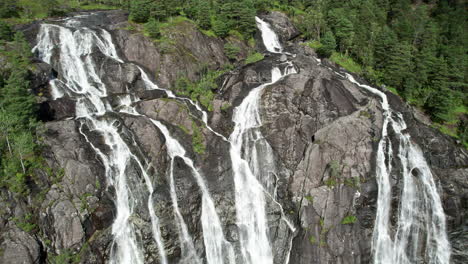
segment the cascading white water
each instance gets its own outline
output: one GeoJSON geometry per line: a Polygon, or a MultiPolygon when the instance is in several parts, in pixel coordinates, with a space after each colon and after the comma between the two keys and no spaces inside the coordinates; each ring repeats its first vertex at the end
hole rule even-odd
{"type": "MultiPolygon", "coordinates": [[[[159,122],[148,117],[151,121],[162,133],[166,140],[165,144],[168,150],[168,153],[171,159],[170,176],[170,183],[171,197],[180,230],[180,240],[183,241],[182,245],[182,250],[186,252],[183,256],[184,258],[181,263],[202,263],[196,252],[186,224],[178,207],[178,200],[175,188],[173,169],[174,167],[174,159],[177,157],[181,158],[190,169],[202,193],[202,211],[201,218],[207,263],[210,264],[235,264],[235,255],[232,245],[225,239],[221,222],[206,184],[200,172],[196,169],[192,160],[186,156],[186,151],[182,146],[170,133],[166,126],[159,122]]],[[[197,110],[203,113],[203,120],[208,128],[217,135],[220,135],[208,127],[206,115],[208,114],[202,110],[198,105],[189,99],[175,96],[172,91],[160,88],[150,80],[145,72],[140,68],[141,74],[146,86],[148,90],[157,89],[165,91],[168,97],[183,101],[187,101],[196,107],[197,110]]],[[[130,113],[140,115],[134,111],[130,113]]]]}
{"type": "Polygon", "coordinates": [[[168,98],[176,99],[182,101],[187,102],[194,106],[202,115],[202,120],[206,127],[213,133],[224,140],[227,141],[227,140],[224,136],[217,132],[213,129],[211,127],[208,123],[208,115],[206,111],[203,111],[199,104],[188,98],[182,97],[177,97],[172,91],[158,87],[156,84],[151,81],[146,73],[143,69],[139,68],[141,73],[142,79],[144,82],[148,90],[160,90],[165,91],[168,98]]]}
{"type": "MultiPolygon", "coordinates": [[[[202,212],[201,219],[203,231],[203,237],[205,246],[207,263],[212,264],[234,264],[235,260],[234,251],[230,243],[225,239],[221,223],[215,209],[214,203],[209,194],[205,181],[199,172],[194,166],[193,161],[186,156],[186,151],[175,138],[171,136],[167,128],[161,123],[155,120],[151,120],[159,129],[163,134],[166,139],[166,144],[171,161],[170,178],[171,194],[175,208],[177,205],[177,197],[175,192],[175,188],[173,171],[174,159],[177,157],[181,158],[190,169],[202,192],[202,212]]],[[[176,208],[180,224],[182,236],[186,241],[191,243],[191,239],[189,235],[181,214],[176,208]]],[[[187,258],[187,263],[201,263],[193,248],[193,244],[190,244],[189,251],[191,253],[187,258]]]]}
{"type": "MultiPolygon", "coordinates": [[[[103,137],[108,150],[105,154],[92,144],[81,128],[80,131],[103,161],[109,185],[114,186],[116,194],[115,201],[117,212],[116,218],[112,226],[113,244],[109,263],[144,263],[142,248],[138,240],[131,217],[138,202],[134,195],[142,190],[134,190],[129,186],[127,173],[130,163],[136,163],[144,178],[148,194],[148,199],[147,203],[152,226],[153,237],[159,250],[160,260],[163,264],[167,263],[166,255],[159,228],[159,220],[155,214],[152,199],[153,189],[151,180],[140,160],[131,152],[129,147],[119,134],[119,121],[113,118],[107,118],[103,116],[106,112],[113,111],[103,98],[108,95],[105,84],[101,81],[97,73],[92,56],[93,49],[97,48],[103,55],[120,63],[123,63],[118,57],[110,35],[107,31],[103,30],[96,31],[88,28],[77,28],[73,30],[69,28],[57,25],[43,24],[38,35],[38,43],[32,52],[37,52],[40,59],[61,70],[62,80],[53,80],[52,89],[58,89],[57,82],[61,84],[60,88],[65,90],[51,92],[55,97],[62,96],[66,94],[77,101],[76,112],[82,127],[85,123],[90,130],[99,132],[103,137]],[[53,61],[55,56],[59,57],[57,61],[53,61]]],[[[80,25],[75,20],[72,25],[80,25]]]]}
{"type": "MultiPolygon", "coordinates": [[[[275,200],[276,192],[275,183],[277,179],[274,161],[271,147],[264,139],[260,131],[261,123],[259,104],[261,94],[265,87],[276,82],[285,76],[296,72],[292,64],[288,61],[283,74],[279,67],[274,67],[271,72],[271,82],[252,89],[239,106],[234,109],[233,117],[234,129],[229,138],[230,144],[230,155],[234,174],[237,224],[239,229],[240,245],[242,256],[242,263],[251,264],[273,264],[274,258],[268,232],[269,228],[266,213],[266,199],[265,195],[278,205],[282,212],[282,206],[275,200]]],[[[268,23],[256,17],[257,25],[261,32],[264,44],[268,51],[274,53],[281,53],[282,49],[277,36],[268,23]]],[[[291,230],[295,230],[293,226],[286,218],[283,211],[283,219],[291,230]]],[[[289,261],[289,256],[286,256],[285,264],[289,261]]]]}
{"type": "Polygon", "coordinates": [[[409,134],[404,132],[407,127],[402,115],[391,110],[386,95],[382,92],[369,86],[360,84],[349,74],[345,74],[348,79],[359,86],[379,96],[382,100],[382,106],[384,113],[384,119],[382,133],[382,138],[378,145],[376,168],[378,191],[377,212],[373,236],[373,251],[375,264],[406,264],[415,263],[448,264],[450,260],[450,246],[446,232],[445,216],[440,198],[430,169],[419,147],[411,141],[409,134]],[[391,230],[390,217],[392,196],[390,178],[392,159],[398,157],[401,163],[402,187],[396,229],[392,237],[391,230]],[[392,127],[399,142],[398,152],[396,157],[389,138],[387,129],[388,125],[392,127]],[[386,153],[389,159],[385,160],[386,153]]]}
{"type": "MultiPolygon", "coordinates": [[[[233,120],[235,124],[234,130],[229,139],[231,143],[230,152],[232,166],[234,173],[237,223],[239,230],[240,241],[243,258],[243,263],[252,264],[258,263],[261,264],[273,263],[273,256],[268,235],[268,228],[265,207],[266,202],[264,193],[270,185],[269,180],[259,174],[270,172],[262,170],[271,168],[272,164],[267,164],[266,168],[259,167],[258,156],[256,145],[256,140],[262,137],[261,132],[257,129],[261,124],[260,114],[258,108],[261,92],[269,84],[264,84],[252,90],[239,106],[234,109],[233,120]],[[241,153],[244,146],[246,150],[244,157],[241,153]],[[266,184],[265,188],[262,184],[266,184]]],[[[272,80],[271,84],[277,81],[281,76],[281,71],[277,68],[272,68],[272,80]]],[[[262,152],[261,155],[267,155],[272,154],[267,152],[262,152]]]]}
{"type": "Polygon", "coordinates": [[[257,25],[261,32],[263,42],[267,50],[272,53],[281,53],[282,51],[282,47],[279,41],[278,37],[274,31],[272,30],[270,25],[258,17],[255,17],[257,25]]]}

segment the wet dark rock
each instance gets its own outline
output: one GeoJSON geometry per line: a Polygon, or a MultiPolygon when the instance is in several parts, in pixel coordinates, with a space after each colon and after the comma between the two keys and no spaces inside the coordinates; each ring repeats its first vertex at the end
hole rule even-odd
{"type": "Polygon", "coordinates": [[[75,101],[65,97],[50,101],[46,101],[40,104],[39,109],[39,119],[44,122],[53,121],[57,121],[69,118],[75,117],[75,105],[76,105],[75,101]]]}

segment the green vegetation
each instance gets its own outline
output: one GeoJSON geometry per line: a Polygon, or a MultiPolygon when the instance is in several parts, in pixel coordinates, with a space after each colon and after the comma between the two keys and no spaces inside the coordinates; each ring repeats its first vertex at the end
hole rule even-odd
{"type": "Polygon", "coordinates": [[[246,58],[245,63],[246,64],[248,64],[257,62],[263,59],[264,59],[264,55],[260,53],[256,52],[251,54],[246,58]]]}
{"type": "Polygon", "coordinates": [[[38,19],[57,16],[63,16],[72,11],[81,10],[91,10],[114,9],[128,6],[128,0],[59,0],[0,0],[0,18],[9,20],[8,22],[16,24],[29,22],[38,19]]]}
{"type": "Polygon", "coordinates": [[[212,71],[206,69],[202,71],[202,76],[198,82],[193,82],[184,76],[179,77],[176,82],[176,89],[180,94],[188,96],[194,101],[198,101],[209,111],[213,111],[213,106],[212,101],[214,98],[214,90],[218,88],[216,81],[219,76],[220,76],[227,71],[225,70],[212,71]]]}
{"type": "Polygon", "coordinates": [[[336,52],[332,52],[330,59],[332,61],[349,71],[355,73],[360,74],[362,73],[362,69],[360,64],[356,63],[351,57],[341,53],[336,52]]]}
{"type": "Polygon", "coordinates": [[[316,47],[318,55],[324,57],[330,57],[336,48],[336,41],[334,36],[332,32],[328,31],[324,36],[320,42],[315,41],[310,43],[314,45],[309,45],[313,48],[316,47]]]}
{"type": "Polygon", "coordinates": [[[32,215],[28,213],[29,214],[25,214],[23,217],[15,217],[11,219],[16,225],[18,227],[24,231],[28,233],[32,232],[33,230],[37,228],[37,225],[32,222],[32,215]]]}
{"type": "Polygon", "coordinates": [[[310,237],[309,235],[309,242],[313,245],[317,243],[317,240],[315,236],[311,235],[310,237]]]}
{"type": "Polygon", "coordinates": [[[36,119],[36,104],[34,96],[30,91],[28,76],[28,70],[31,66],[30,61],[30,49],[22,33],[17,33],[13,36],[3,36],[4,39],[13,39],[13,43],[6,43],[0,44],[0,56],[8,60],[10,67],[0,69],[0,122],[2,125],[0,127],[0,187],[5,187],[14,193],[25,195],[29,192],[26,183],[29,178],[33,177],[33,170],[41,165],[39,155],[36,155],[40,150],[37,144],[36,131],[40,125],[36,119]]]}
{"type": "Polygon", "coordinates": [[[355,188],[359,188],[360,186],[360,178],[358,177],[354,177],[350,178],[345,178],[344,180],[344,184],[349,187],[355,188]]]}
{"type": "Polygon", "coordinates": [[[200,127],[194,122],[192,122],[192,132],[193,130],[192,139],[192,143],[194,151],[199,154],[204,154],[206,149],[204,137],[200,127]]]}
{"type": "Polygon", "coordinates": [[[182,15],[192,20],[197,24],[199,28],[212,35],[213,33],[220,37],[227,37],[232,30],[236,30],[245,36],[251,36],[255,31],[255,19],[256,11],[254,3],[258,1],[246,0],[234,0],[216,1],[194,0],[181,1],[169,0],[137,0],[133,1],[120,1],[129,3],[130,17],[132,21],[139,23],[145,23],[153,18],[159,22],[163,22],[174,16],[182,15]]]}
{"type": "Polygon", "coordinates": [[[465,1],[436,0],[432,1],[406,0],[382,1],[378,0],[358,1],[319,0],[313,1],[291,0],[293,1],[275,1],[270,7],[287,13],[303,33],[303,37],[307,44],[316,49],[320,56],[329,58],[349,71],[361,74],[375,85],[385,84],[391,92],[398,94],[412,104],[424,110],[442,131],[458,138],[467,145],[466,118],[466,113],[456,110],[468,108],[468,81],[467,62],[468,34],[466,21],[467,11],[465,1]],[[333,38],[336,43],[336,48],[333,44],[333,38]]]}
{"type": "Polygon", "coordinates": [[[342,221],[341,220],[341,224],[353,224],[357,221],[357,217],[353,215],[349,215],[349,216],[344,217],[342,221]]]}
{"type": "Polygon", "coordinates": [[[224,52],[229,59],[231,60],[235,60],[237,57],[240,51],[240,48],[237,46],[231,43],[226,43],[224,46],[224,52]]]}
{"type": "Polygon", "coordinates": [[[48,256],[48,263],[53,264],[68,264],[73,263],[71,264],[78,263],[79,263],[81,259],[81,255],[79,254],[72,254],[74,253],[70,250],[65,250],[58,255],[52,255],[48,256]]]}
{"type": "Polygon", "coordinates": [[[231,107],[233,106],[228,102],[223,102],[223,104],[221,106],[221,111],[226,111],[231,107]]]}

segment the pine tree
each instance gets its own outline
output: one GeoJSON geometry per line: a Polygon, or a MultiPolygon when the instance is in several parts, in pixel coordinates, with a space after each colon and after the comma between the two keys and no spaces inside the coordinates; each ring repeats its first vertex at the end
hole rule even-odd
{"type": "Polygon", "coordinates": [[[140,0],[136,0],[131,2],[130,11],[130,19],[135,22],[139,23],[143,23],[147,22],[150,16],[150,8],[149,4],[145,1],[140,0]]]}
{"type": "Polygon", "coordinates": [[[152,17],[149,20],[145,25],[145,30],[149,36],[150,37],[156,39],[160,37],[161,35],[160,29],[158,21],[156,21],[156,19],[152,17]]]}
{"type": "Polygon", "coordinates": [[[392,86],[397,87],[403,87],[404,81],[412,71],[411,58],[412,60],[411,51],[412,47],[408,43],[402,42],[398,43],[389,50],[389,55],[387,63],[384,67],[385,79],[385,83],[392,86]]]}
{"type": "Polygon", "coordinates": [[[11,28],[8,24],[9,23],[3,22],[5,21],[0,21],[0,40],[9,41],[11,41],[13,38],[13,32],[11,28]]]}
{"type": "Polygon", "coordinates": [[[197,6],[196,13],[196,20],[199,26],[203,29],[208,29],[211,27],[211,23],[210,14],[211,13],[210,9],[210,5],[208,1],[199,1],[197,6]]]}
{"type": "Polygon", "coordinates": [[[335,50],[336,46],[336,41],[331,31],[327,31],[329,32],[326,32],[321,41],[322,46],[317,50],[317,53],[322,57],[330,57],[335,50]]]}
{"type": "Polygon", "coordinates": [[[383,69],[389,60],[390,56],[389,52],[397,43],[397,38],[395,33],[389,27],[385,26],[380,29],[377,35],[376,40],[374,51],[374,67],[379,70],[383,69]]]}

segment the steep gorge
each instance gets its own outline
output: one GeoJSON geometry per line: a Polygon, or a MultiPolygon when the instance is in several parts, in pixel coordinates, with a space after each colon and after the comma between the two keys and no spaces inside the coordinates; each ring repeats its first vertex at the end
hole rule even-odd
{"type": "MultiPolygon", "coordinates": [[[[64,176],[55,183],[43,174],[42,179],[50,186],[39,208],[35,209],[40,232],[32,235],[21,231],[6,216],[2,228],[2,263],[41,263],[52,255],[67,252],[81,256],[80,263],[320,263],[449,263],[449,239],[454,248],[451,261],[461,263],[466,259],[463,237],[466,232],[466,201],[468,186],[468,153],[453,140],[430,127],[424,116],[391,93],[359,84],[357,79],[326,61],[320,61],[310,48],[289,41],[298,33],[284,15],[274,12],[258,18],[257,48],[267,55],[264,60],[237,68],[221,77],[211,112],[205,112],[200,105],[171,91],[180,68],[194,80],[202,63],[215,68],[227,63],[221,40],[206,36],[191,27],[181,36],[175,53],[162,52],[147,38],[124,30],[127,18],[124,12],[111,11],[84,14],[58,21],[48,21],[25,28],[38,58],[49,65],[50,95],[43,104],[47,109],[44,156],[51,168],[64,171],[64,176]],[[194,138],[199,136],[206,150],[195,151],[194,138]]],[[[5,206],[6,215],[19,216],[27,211],[27,204],[5,206]]]]}

